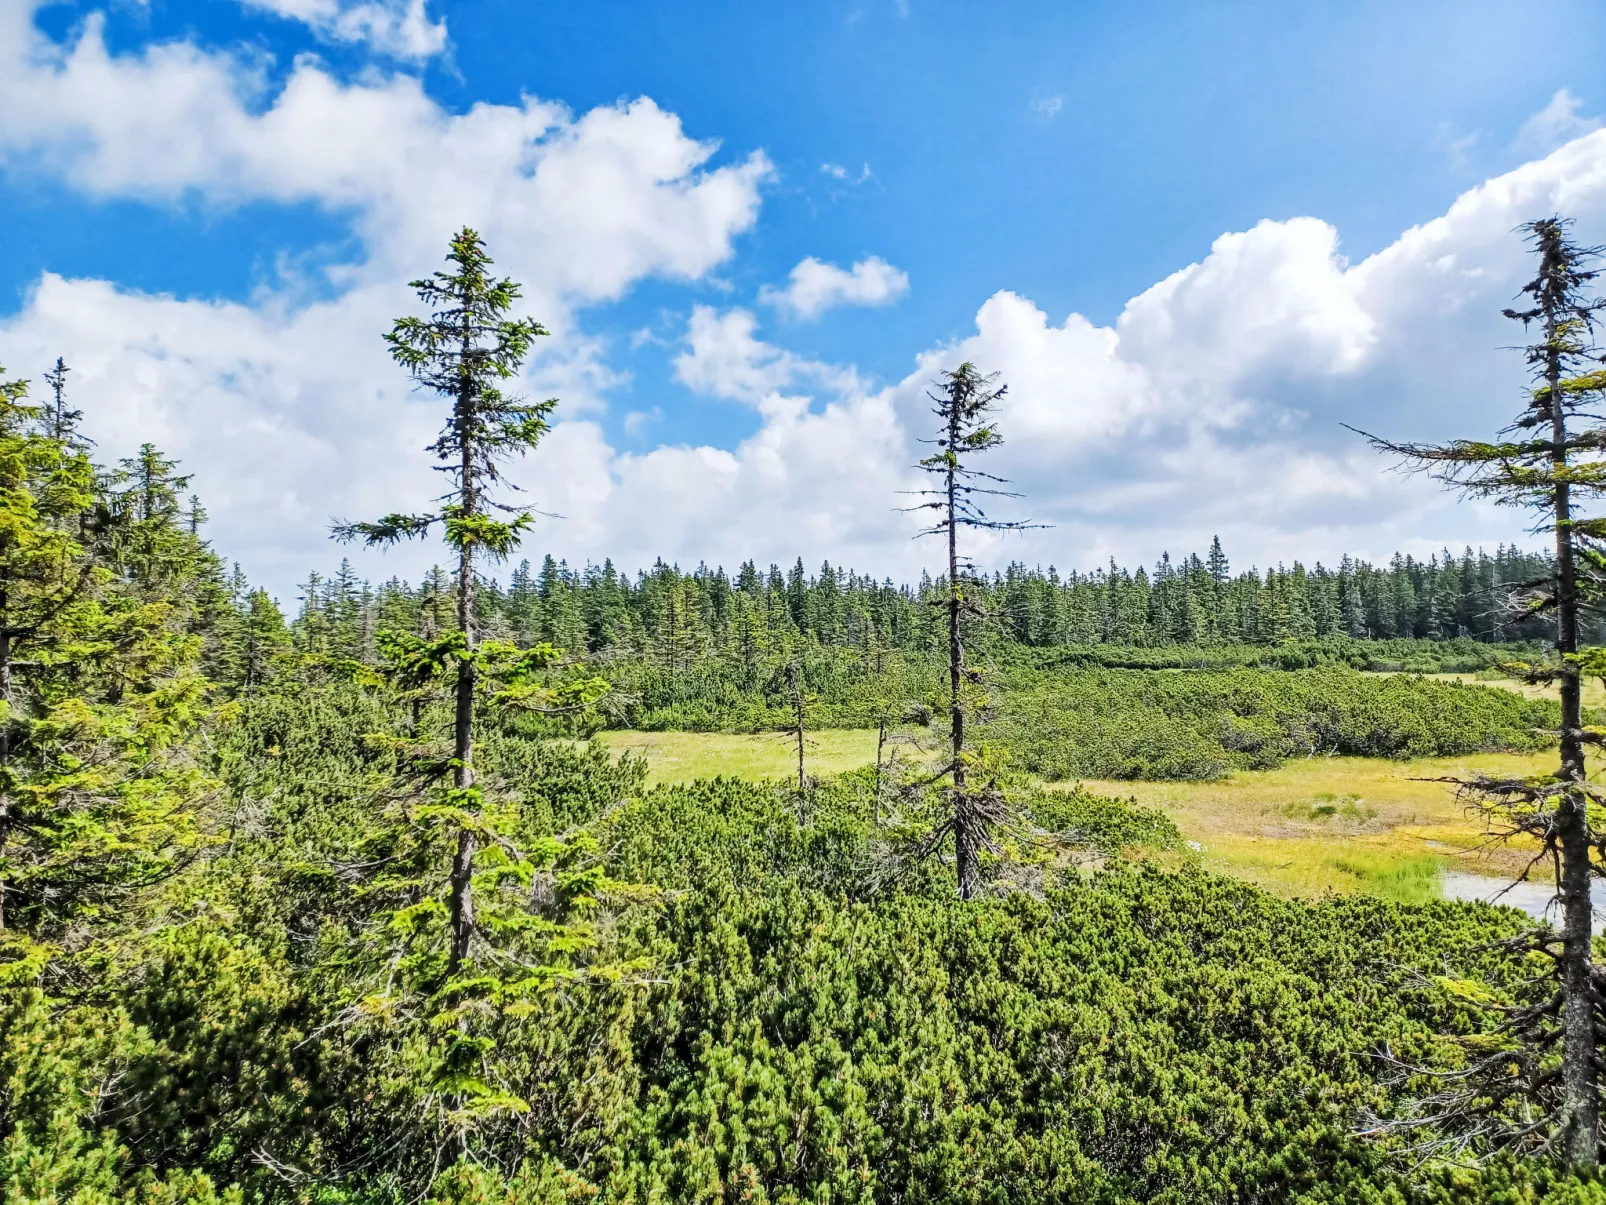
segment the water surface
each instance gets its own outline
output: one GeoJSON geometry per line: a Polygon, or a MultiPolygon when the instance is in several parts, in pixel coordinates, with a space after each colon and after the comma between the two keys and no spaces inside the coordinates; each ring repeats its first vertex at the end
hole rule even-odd
{"type": "MultiPolygon", "coordinates": [[[[1447,869],[1441,875],[1441,887],[1444,898],[1462,900],[1479,900],[1518,908],[1538,919],[1548,919],[1553,923],[1560,923],[1560,909],[1554,898],[1556,889],[1550,881],[1515,882],[1511,880],[1447,869]]],[[[1596,919],[1606,917],[1606,905],[1598,901],[1595,908],[1596,919]]]]}

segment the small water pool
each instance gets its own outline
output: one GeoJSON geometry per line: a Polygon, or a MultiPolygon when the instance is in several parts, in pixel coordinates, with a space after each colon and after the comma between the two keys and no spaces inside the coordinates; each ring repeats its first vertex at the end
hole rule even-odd
{"type": "MultiPolygon", "coordinates": [[[[1560,909],[1554,898],[1556,889],[1550,881],[1515,882],[1507,879],[1446,869],[1441,876],[1441,889],[1445,899],[1480,900],[1518,908],[1537,918],[1559,923],[1560,909]]],[[[1597,920],[1606,919],[1606,901],[1597,896],[1594,912],[1597,920]]]]}

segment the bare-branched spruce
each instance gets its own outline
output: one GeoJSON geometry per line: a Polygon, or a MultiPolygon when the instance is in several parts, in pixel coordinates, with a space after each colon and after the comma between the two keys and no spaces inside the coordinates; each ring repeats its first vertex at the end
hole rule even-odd
{"type": "Polygon", "coordinates": [[[784,672],[791,715],[789,724],[784,731],[794,742],[797,761],[797,788],[801,799],[807,797],[809,781],[806,771],[806,749],[808,742],[809,708],[815,698],[804,689],[798,660],[794,658],[785,663],[784,672]]]}
{"type": "Polygon", "coordinates": [[[1003,442],[992,415],[1008,387],[998,383],[998,374],[983,374],[969,361],[941,374],[928,396],[941,426],[933,443],[937,450],[917,465],[936,480],[934,486],[916,493],[922,500],[908,509],[934,512],[935,520],[918,534],[946,540],[947,572],[941,605],[946,617],[948,668],[949,757],[937,776],[946,780],[947,819],[932,836],[933,843],[951,835],[954,842],[958,893],[963,900],[977,897],[982,887],[980,857],[984,850],[995,851],[991,834],[1008,816],[1007,802],[995,778],[972,782],[970,771],[975,760],[966,724],[978,708],[979,671],[966,664],[966,624],[985,617],[975,565],[959,550],[960,529],[1021,530],[1038,525],[1023,521],[991,518],[983,505],[988,498],[1019,496],[999,487],[1008,483],[975,467],[975,458],[1003,442]]]}
{"type": "Polygon", "coordinates": [[[1524,668],[1528,681],[1558,684],[1561,703],[1560,764],[1555,772],[1527,777],[1476,776],[1453,781],[1462,798],[1484,815],[1497,836],[1532,838],[1539,849],[1529,867],[1546,866],[1554,873],[1561,929],[1544,924],[1512,945],[1546,967],[1531,999],[1506,1010],[1499,1040],[1472,1053],[1465,1068],[1445,1078],[1421,1115],[1460,1144],[1472,1140],[1556,1154],[1574,1168],[1596,1167],[1601,1143],[1599,1088],[1603,1027],[1601,977],[1591,957],[1593,852],[1606,848],[1601,809],[1606,793],[1587,780],[1585,746],[1606,744],[1606,731],[1585,727],[1581,712],[1581,676],[1594,672],[1600,655],[1579,650],[1580,617],[1606,603],[1606,519],[1587,516],[1586,505],[1606,494],[1606,421],[1598,412],[1606,387],[1594,330],[1606,300],[1591,296],[1599,251],[1572,241],[1569,220],[1549,216],[1522,227],[1539,259],[1537,275],[1522,289],[1523,307],[1503,311],[1537,337],[1524,351],[1534,379],[1521,414],[1494,441],[1458,440],[1444,444],[1402,443],[1370,436],[1373,445],[1473,497],[1530,510],[1537,518],[1533,530],[1554,537],[1552,572],[1512,599],[1521,618],[1549,617],[1555,623],[1557,658],[1552,664],[1524,668]]]}

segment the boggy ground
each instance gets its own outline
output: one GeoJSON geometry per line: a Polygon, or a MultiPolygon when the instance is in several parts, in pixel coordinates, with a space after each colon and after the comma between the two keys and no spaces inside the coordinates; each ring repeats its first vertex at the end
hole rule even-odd
{"type": "MultiPolygon", "coordinates": [[[[1415,675],[1432,680],[1452,681],[1510,690],[1530,698],[1559,699],[1559,687],[1555,684],[1531,684],[1509,678],[1469,673],[1432,673],[1415,675]]],[[[1606,708],[1606,683],[1594,678],[1586,678],[1582,683],[1582,702],[1585,707],[1606,708]]],[[[1393,676],[1396,671],[1375,671],[1377,677],[1393,676]]]]}
{"type": "MultiPolygon", "coordinates": [[[[1172,816],[1186,839],[1196,844],[1205,866],[1288,898],[1357,892],[1414,903],[1438,897],[1442,870],[1505,878],[1520,872],[1531,855],[1531,846],[1494,844],[1449,785],[1428,780],[1476,773],[1536,773],[1554,767],[1554,752],[1530,754],[1487,754],[1406,761],[1360,758],[1315,758],[1292,761],[1274,770],[1238,772],[1218,782],[1085,782],[1088,789],[1162,808],[1172,816]]],[[[795,773],[795,748],[784,735],[613,731],[598,736],[613,750],[638,752],[648,759],[650,783],[677,783],[724,775],[748,779],[785,778],[795,773]]],[[[810,774],[833,774],[870,764],[875,757],[875,731],[828,730],[811,734],[807,760],[810,774]]]]}
{"type": "Polygon", "coordinates": [[[1473,774],[1531,774],[1555,767],[1554,752],[1530,754],[1483,754],[1452,758],[1399,761],[1364,758],[1315,758],[1292,761],[1270,771],[1241,771],[1219,782],[1089,782],[1086,787],[1166,809],[1188,839],[1198,844],[1205,865],[1287,897],[1355,891],[1414,902],[1438,897],[1440,872],[1449,869],[1498,878],[1520,873],[1532,855],[1532,845],[1494,843],[1450,785],[1430,780],[1473,774]]]}
{"type": "MultiPolygon", "coordinates": [[[[649,766],[648,785],[675,784],[723,776],[754,780],[795,777],[797,764],[795,738],[777,733],[746,734],[617,730],[598,733],[598,739],[616,752],[631,751],[645,756],[649,766]]],[[[805,753],[807,773],[816,776],[834,775],[874,763],[878,736],[875,730],[834,729],[808,733],[805,753]]]]}

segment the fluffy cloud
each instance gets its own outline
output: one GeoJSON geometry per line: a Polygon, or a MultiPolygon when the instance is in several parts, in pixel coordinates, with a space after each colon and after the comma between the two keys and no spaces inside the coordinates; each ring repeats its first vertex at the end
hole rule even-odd
{"type": "MultiPolygon", "coordinates": [[[[664,519],[665,549],[695,560],[760,553],[853,559],[855,547],[874,549],[869,563],[913,573],[931,555],[909,541],[910,519],[894,510],[932,423],[926,392],[941,371],[967,359],[999,373],[1009,387],[999,416],[1006,439],[993,464],[1025,496],[998,509],[1054,524],[1052,530],[975,538],[984,562],[1015,558],[1087,567],[1112,554],[1124,559],[1204,547],[1215,533],[1241,561],[1434,551],[1445,543],[1523,539],[1520,516],[1459,503],[1428,482],[1396,473],[1342,423],[1407,437],[1443,437],[1494,430],[1520,401],[1521,358],[1504,349],[1517,335],[1499,314],[1532,266],[1512,227],[1533,214],[1576,213],[1585,232],[1606,226],[1606,135],[1603,131],[1468,192],[1446,213],[1357,264],[1345,260],[1336,229],[1313,218],[1267,223],[1217,239],[1208,255],[1132,298],[1114,324],[1099,327],[1077,313],[1055,322],[1028,298],[1003,290],[980,305],[973,335],[919,354],[908,377],[870,395],[847,390],[823,414],[809,414],[782,395],[824,367],[766,344],[744,310],[694,317],[684,382],[713,394],[760,399],[766,426],[718,471],[729,521],[716,518],[705,500],[715,471],[702,470],[694,513],[709,516],[705,527],[664,519]],[[761,453],[816,484],[803,505],[744,474],[761,453]],[[851,532],[840,522],[844,500],[859,519],[851,532]],[[813,421],[810,440],[799,438],[799,419],[813,421]],[[853,473],[837,474],[838,458],[850,458],[853,473]]],[[[620,460],[613,470],[622,483],[638,466],[620,460]]]]}
{"type": "Polygon", "coordinates": [[[1099,554],[1202,547],[1216,531],[1244,560],[1387,553],[1396,547],[1425,554],[1446,543],[1524,539],[1520,515],[1457,503],[1428,482],[1393,472],[1341,423],[1400,437],[1436,438],[1492,432],[1520,406],[1524,366],[1506,347],[1521,336],[1500,314],[1533,266],[1513,227],[1554,211],[1577,216],[1584,239],[1606,227],[1606,130],[1468,191],[1446,212],[1357,264],[1343,259],[1336,230],[1312,218],[1268,223],[1217,239],[1209,255],[1131,299],[1112,328],[1094,328],[1074,314],[1059,326],[1021,298],[1001,293],[981,308],[976,335],[923,357],[922,371],[896,387],[897,409],[911,427],[923,403],[921,384],[938,369],[966,358],[1000,371],[1011,386],[1001,423],[1009,442],[997,455],[999,470],[1014,478],[1034,516],[1057,523],[1057,530],[999,544],[994,554],[1089,563],[1099,554]]]}
{"type": "Polygon", "coordinates": [[[137,55],[111,55],[97,14],[69,44],[51,43],[31,27],[31,2],[0,0],[0,161],[55,173],[92,196],[174,201],[196,196],[223,205],[248,201],[309,202],[349,215],[369,254],[341,281],[395,279],[410,265],[434,260],[453,227],[467,223],[486,234],[510,271],[535,285],[537,308],[615,297],[645,275],[697,278],[731,255],[733,237],[752,226],[770,167],[762,152],[708,171],[717,144],[687,138],[678,119],[644,98],[574,116],[561,106],[527,98],[518,106],[478,104],[462,115],[445,112],[408,75],[370,75],[343,83],[313,61],[300,61],[274,96],[251,64],[183,42],[149,47],[137,55]]]}
{"type": "MultiPolygon", "coordinates": [[[[1447,212],[1358,263],[1346,262],[1336,229],[1307,217],[1223,235],[1204,256],[1134,297],[1111,326],[1052,315],[1011,291],[981,300],[973,333],[950,345],[912,350],[908,376],[878,388],[842,367],[767,343],[751,310],[694,308],[672,370],[686,387],[750,406],[756,429],[733,447],[615,448],[584,408],[601,408],[618,384],[604,346],[582,330],[578,307],[611,299],[647,275],[697,279],[721,264],[756,218],[768,165],[760,153],[712,167],[715,151],[647,99],[576,115],[536,100],[446,113],[408,77],[376,72],[348,83],[305,61],[272,93],[248,64],[183,42],[112,56],[92,20],[65,45],[40,38],[20,0],[0,0],[0,155],[13,169],[53,173],[92,196],[311,202],[348,216],[366,255],[331,274],[332,296],[309,303],[287,288],[242,305],[139,295],[104,281],[42,277],[15,316],[0,321],[0,361],[20,371],[68,356],[75,398],[109,456],[148,437],[185,461],[213,512],[216,544],[280,593],[336,555],[323,537],[328,516],[362,517],[413,504],[439,488],[418,450],[438,425],[438,407],[412,395],[376,336],[406,301],[405,276],[436,259],[450,226],[466,219],[484,229],[508,272],[529,284],[530,310],[555,330],[526,381],[531,393],[563,396],[565,419],[516,475],[532,504],[562,519],[543,523],[531,546],[581,560],[609,555],[632,567],[661,554],[689,562],[803,556],[910,575],[931,558],[899,506],[931,423],[925,391],[938,372],[969,358],[1009,382],[996,465],[1027,497],[1006,506],[1056,527],[978,545],[981,557],[1081,566],[1201,546],[1217,531],[1240,563],[1517,537],[1517,519],[1460,508],[1425,482],[1392,474],[1340,421],[1406,438],[1490,432],[1513,410],[1523,378],[1512,325],[1499,317],[1530,265],[1513,226],[1550,211],[1576,215],[1586,241],[1606,232],[1606,131],[1590,134],[1463,195],[1447,212]]],[[[357,559],[369,575],[416,574],[435,554],[424,548],[357,559]]],[[[859,273],[819,264],[838,283],[859,273]]]]}
{"type": "MultiPolygon", "coordinates": [[[[697,279],[732,255],[733,241],[755,221],[769,165],[760,151],[713,167],[717,144],[689,138],[674,115],[643,99],[578,114],[535,99],[448,113],[411,77],[375,69],[343,82],[313,60],[300,61],[272,91],[253,62],[179,41],[113,55],[95,13],[64,43],[48,40],[31,23],[36,2],[0,0],[0,166],[61,178],[87,195],[226,206],[251,201],[317,204],[349,219],[365,250],[361,260],[326,270],[334,298],[305,306],[296,282],[264,289],[250,306],[139,295],[100,281],[43,277],[14,318],[0,323],[0,361],[20,368],[65,354],[74,365],[73,388],[107,454],[125,453],[141,438],[153,439],[193,467],[214,511],[217,542],[283,591],[308,563],[328,557],[321,535],[330,514],[359,516],[427,495],[438,486],[418,452],[434,424],[385,355],[378,334],[411,299],[404,282],[420,265],[437,261],[451,229],[467,222],[485,233],[503,269],[526,284],[526,305],[556,336],[541,345],[526,382],[532,392],[562,395],[569,417],[600,407],[602,392],[619,384],[598,343],[580,330],[575,307],[614,298],[646,276],[697,279]]],[[[300,4],[292,14],[316,20],[327,6],[300,4]]],[[[423,553],[399,559],[401,570],[416,569],[423,553]]]]}
{"type": "Polygon", "coordinates": [[[438,54],[445,48],[447,37],[446,23],[429,20],[425,0],[241,0],[243,5],[307,24],[319,37],[329,41],[362,44],[382,55],[403,60],[421,61],[438,54]]]}
{"type": "Polygon", "coordinates": [[[436,417],[411,399],[374,332],[383,329],[385,298],[364,292],[290,312],[131,294],[99,281],[68,281],[48,274],[31,294],[21,316],[0,331],[0,349],[8,366],[43,363],[59,349],[70,357],[73,397],[103,451],[124,454],[146,439],[177,455],[191,468],[215,516],[219,545],[282,592],[298,581],[332,514],[367,516],[438,490],[418,451],[433,433],[436,417]]]}
{"type": "Polygon", "coordinates": [[[839,394],[849,394],[860,387],[857,375],[850,369],[839,368],[768,345],[756,337],[757,322],[752,313],[739,307],[721,314],[705,304],[693,308],[685,339],[685,349],[673,358],[675,378],[693,390],[716,397],[756,404],[787,389],[813,384],[839,394]]]}
{"type": "MultiPolygon", "coordinates": [[[[980,556],[1082,565],[1202,545],[1218,531],[1239,561],[1431,549],[1469,537],[1515,538],[1513,519],[1459,509],[1427,483],[1395,474],[1339,422],[1411,437],[1491,430],[1516,402],[1523,372],[1500,314],[1529,264],[1511,229],[1526,214],[1564,210],[1591,226],[1606,220],[1606,132],[1468,192],[1447,213],[1358,264],[1346,264],[1330,226],[1303,218],[1219,238],[1208,255],[1132,299],[1111,327],[1074,315],[1056,322],[1028,299],[1003,291],[984,301],[968,338],[920,353],[904,380],[872,390],[851,373],[765,343],[750,311],[695,309],[675,371],[688,387],[753,406],[758,430],[731,449],[669,444],[638,455],[611,447],[598,423],[571,417],[516,474],[537,506],[563,518],[543,525],[534,545],[578,560],[606,555],[636,566],[658,555],[731,564],[740,557],[824,559],[913,574],[928,557],[898,492],[918,486],[912,466],[931,423],[925,391],[938,372],[967,358],[1001,373],[1010,386],[1001,417],[1007,441],[993,464],[1026,496],[1008,508],[1056,527],[978,543],[980,556]]],[[[410,398],[375,337],[393,305],[394,287],[368,284],[311,307],[213,305],[130,295],[102,282],[45,279],[19,317],[0,331],[6,361],[44,364],[60,348],[75,349],[77,395],[108,448],[154,437],[196,467],[217,521],[217,542],[278,587],[334,555],[321,540],[324,515],[367,515],[425,494],[430,474],[415,451],[433,430],[433,409],[410,398]]],[[[576,354],[539,384],[568,396],[607,390],[591,356],[576,354]]],[[[416,573],[430,553],[422,550],[360,562],[370,574],[416,573]]]]}
{"type": "Polygon", "coordinates": [[[1250,231],[1220,236],[1204,261],[1173,274],[1129,302],[1117,323],[1123,355],[1169,380],[1205,382],[1233,394],[1254,378],[1326,377],[1355,369],[1376,337],[1372,317],[1355,297],[1356,287],[1338,250],[1338,231],[1311,217],[1282,222],[1264,221],[1250,231]]]}
{"type": "Polygon", "coordinates": [[[908,292],[908,275],[880,258],[873,256],[855,263],[847,270],[811,257],[805,258],[791,270],[787,286],[781,290],[765,286],[760,299],[797,319],[805,321],[815,319],[828,310],[842,305],[871,306],[888,305],[908,292]]]}

